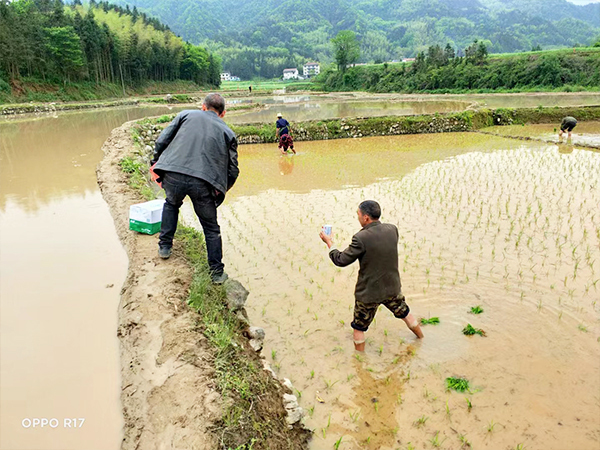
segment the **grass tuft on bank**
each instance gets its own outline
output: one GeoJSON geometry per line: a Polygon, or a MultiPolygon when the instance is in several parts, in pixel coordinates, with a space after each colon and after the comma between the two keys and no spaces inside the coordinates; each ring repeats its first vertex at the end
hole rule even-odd
{"type": "MultiPolygon", "coordinates": [[[[243,335],[246,326],[226,305],[226,287],[212,284],[210,276],[203,233],[179,223],[175,241],[184,249],[186,259],[194,271],[187,303],[194,310],[198,312],[197,331],[203,333],[211,345],[212,365],[215,371],[214,382],[222,397],[222,418],[212,431],[217,438],[222,449],[231,450],[265,450],[304,449],[309,435],[308,431],[299,429],[288,430],[282,400],[283,388],[263,369],[260,357],[247,344],[247,340],[243,335]]],[[[121,169],[128,177],[128,183],[139,195],[148,200],[156,198],[148,173],[148,166],[141,154],[140,144],[138,139],[135,150],[119,162],[121,169]]],[[[139,129],[135,127],[131,129],[133,139],[139,138],[139,129]]]]}

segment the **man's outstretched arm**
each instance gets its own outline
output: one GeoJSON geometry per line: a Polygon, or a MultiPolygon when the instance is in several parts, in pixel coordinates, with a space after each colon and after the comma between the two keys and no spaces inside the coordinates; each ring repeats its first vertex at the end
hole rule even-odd
{"type": "Polygon", "coordinates": [[[321,238],[328,246],[331,249],[329,253],[330,258],[336,266],[343,267],[350,265],[360,257],[365,252],[362,242],[354,236],[351,243],[344,251],[340,251],[334,247],[330,237],[321,233],[321,238]]]}

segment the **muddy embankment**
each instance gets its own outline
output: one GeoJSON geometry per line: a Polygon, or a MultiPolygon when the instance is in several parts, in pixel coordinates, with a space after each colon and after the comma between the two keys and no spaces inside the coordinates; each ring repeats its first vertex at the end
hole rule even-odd
{"type": "MultiPolygon", "coordinates": [[[[455,113],[414,115],[410,116],[394,116],[363,118],[346,118],[292,123],[292,133],[295,141],[304,141],[412,134],[477,131],[487,127],[520,124],[556,123],[557,127],[564,116],[574,116],[580,121],[600,120],[600,106],[582,106],[584,107],[518,108],[502,108],[490,110],[467,111],[455,113]]],[[[242,124],[230,126],[236,132],[239,144],[275,143],[273,124],[242,124]]],[[[138,143],[152,147],[157,136],[164,125],[160,125],[156,120],[148,120],[138,126],[138,143]]],[[[527,138],[515,136],[515,138],[522,139],[527,138]]]]}
{"type": "MultiPolygon", "coordinates": [[[[203,97],[192,96],[185,94],[177,94],[160,97],[144,97],[110,101],[61,103],[57,102],[16,104],[0,105],[0,116],[8,116],[26,114],[36,114],[51,113],[59,111],[84,110],[125,106],[140,105],[172,105],[197,107],[201,104],[203,97]]],[[[230,111],[258,109],[263,105],[259,103],[254,102],[246,104],[233,106],[227,109],[230,111]]]]}
{"type": "MultiPolygon", "coordinates": [[[[157,257],[157,237],[138,234],[129,230],[129,205],[144,201],[138,192],[129,186],[127,175],[121,171],[119,162],[135,150],[131,135],[132,121],[113,131],[103,147],[105,155],[97,170],[98,182],[113,216],[117,233],[129,257],[129,270],[120,295],[118,337],[120,342],[122,387],[121,398],[125,425],[122,449],[205,449],[226,448],[230,446],[223,438],[226,428],[223,412],[232,398],[224,398],[216,383],[215,351],[203,331],[198,312],[189,307],[187,302],[194,272],[185,256],[185,249],[180,241],[175,241],[173,256],[167,262],[157,257]]],[[[260,341],[241,338],[244,354],[259,369],[257,375],[268,380],[261,385],[268,387],[254,398],[255,410],[264,402],[269,402],[269,416],[260,419],[278,425],[279,443],[270,443],[269,447],[274,449],[305,448],[308,433],[298,423],[303,413],[291,393],[291,386],[283,387],[269,368],[262,370],[262,361],[256,351],[263,347],[260,341]]],[[[237,299],[241,326],[248,332],[249,324],[242,323],[244,318],[243,304],[248,293],[242,288],[243,295],[237,299]]],[[[267,448],[257,442],[254,448],[267,448]]],[[[227,300],[232,301],[228,286],[227,300]]],[[[257,332],[248,336],[261,336],[257,332]]],[[[253,441],[245,436],[246,442],[253,441]]]]}

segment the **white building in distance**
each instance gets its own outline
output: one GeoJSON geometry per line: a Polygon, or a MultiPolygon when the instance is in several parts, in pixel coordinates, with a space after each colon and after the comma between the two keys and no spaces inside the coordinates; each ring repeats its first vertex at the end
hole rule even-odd
{"type": "Polygon", "coordinates": [[[221,81],[230,81],[231,79],[231,74],[228,72],[224,72],[220,74],[220,77],[221,81]]]}
{"type": "Polygon", "coordinates": [[[285,80],[294,79],[298,79],[299,75],[297,68],[289,68],[283,70],[283,79],[285,80]]]}
{"type": "Polygon", "coordinates": [[[303,65],[303,75],[305,78],[317,75],[320,73],[320,64],[316,62],[309,62],[303,65]]]}

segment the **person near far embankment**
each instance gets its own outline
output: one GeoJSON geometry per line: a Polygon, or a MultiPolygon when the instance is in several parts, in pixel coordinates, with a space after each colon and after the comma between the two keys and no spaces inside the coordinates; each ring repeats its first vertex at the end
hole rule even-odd
{"type": "Polygon", "coordinates": [[[355,297],[354,318],[350,326],[354,329],[354,346],[357,351],[365,351],[365,333],[373,320],[381,303],[392,312],[396,318],[402,319],[408,327],[419,339],[424,337],[417,319],[412,315],[401,291],[401,285],[398,267],[398,246],[399,232],[395,225],[380,222],[381,210],[380,206],[376,201],[368,200],[360,204],[357,211],[358,220],[363,229],[354,235],[350,244],[343,252],[336,249],[330,236],[323,231],[319,235],[329,248],[329,257],[336,266],[343,267],[351,264],[358,259],[360,267],[355,290],[355,297]]]}
{"type": "Polygon", "coordinates": [[[288,147],[295,155],[293,140],[291,136],[291,127],[288,121],[282,117],[281,113],[277,113],[276,132],[276,140],[277,138],[279,143],[278,147],[283,155],[288,152],[288,147]]]}
{"type": "Polygon", "coordinates": [[[561,123],[559,134],[559,137],[562,137],[563,133],[568,132],[568,136],[570,139],[572,130],[576,127],[577,123],[577,121],[574,117],[566,116],[568,117],[564,117],[561,123]]]}
{"type": "Polygon", "coordinates": [[[222,243],[219,225],[217,219],[217,208],[223,201],[226,193],[234,184],[239,174],[238,162],[237,141],[235,134],[222,119],[225,114],[225,100],[220,94],[210,94],[205,98],[201,111],[193,110],[182,111],[161,134],[156,141],[152,163],[167,196],[163,209],[158,253],[161,258],[166,259],[170,257],[174,237],[177,227],[179,210],[185,197],[189,196],[203,229],[207,250],[207,257],[213,283],[222,284],[227,278],[222,261],[222,243]]]}

